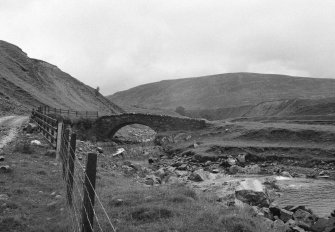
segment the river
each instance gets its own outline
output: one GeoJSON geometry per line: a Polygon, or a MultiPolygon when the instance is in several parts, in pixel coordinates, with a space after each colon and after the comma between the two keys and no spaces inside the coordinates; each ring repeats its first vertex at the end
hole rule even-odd
{"type": "Polygon", "coordinates": [[[316,179],[294,178],[277,178],[277,185],[281,188],[282,192],[282,196],[278,198],[275,202],[277,202],[279,206],[293,205],[295,206],[300,205],[304,205],[308,208],[312,209],[315,214],[321,217],[329,216],[329,215],[335,208],[335,181],[331,180],[323,179],[316,179]]]}

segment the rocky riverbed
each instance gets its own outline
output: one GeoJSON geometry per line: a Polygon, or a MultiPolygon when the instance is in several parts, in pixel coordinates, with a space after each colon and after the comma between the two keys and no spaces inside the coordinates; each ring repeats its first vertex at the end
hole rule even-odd
{"type": "MultiPolygon", "coordinates": [[[[335,198],[332,193],[335,188],[335,183],[332,179],[332,170],[327,163],[314,168],[296,168],[279,163],[263,161],[258,163],[252,155],[243,153],[235,156],[228,156],[213,160],[195,156],[190,152],[179,153],[156,146],[137,147],[125,148],[123,154],[115,156],[115,152],[106,152],[107,149],[82,141],[78,141],[78,158],[83,159],[87,151],[97,151],[100,155],[100,169],[118,170],[125,175],[133,178],[147,186],[177,184],[185,184],[200,192],[206,192],[214,194],[218,203],[231,207],[241,207],[252,206],[253,212],[256,216],[265,218],[270,229],[278,228],[278,231],[335,231],[335,215],[330,213],[335,209],[335,198]]],[[[116,144],[114,151],[119,151],[116,144]]]]}

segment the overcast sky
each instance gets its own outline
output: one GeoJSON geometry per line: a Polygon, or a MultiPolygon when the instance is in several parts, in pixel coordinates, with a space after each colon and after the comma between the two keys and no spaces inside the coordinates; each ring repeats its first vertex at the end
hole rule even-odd
{"type": "Polygon", "coordinates": [[[100,86],[101,92],[106,95],[142,84],[162,80],[230,72],[248,72],[275,73],[304,76],[335,78],[335,0],[183,0],[0,0],[0,39],[16,44],[24,50],[30,57],[44,60],[55,65],[76,78],[93,87],[100,86]]]}

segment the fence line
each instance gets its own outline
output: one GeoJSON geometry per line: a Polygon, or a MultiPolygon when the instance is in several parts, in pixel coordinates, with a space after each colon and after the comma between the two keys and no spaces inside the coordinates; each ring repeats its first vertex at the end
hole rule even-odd
{"type": "Polygon", "coordinates": [[[39,106],[37,109],[38,112],[45,114],[52,114],[65,115],[73,117],[77,117],[92,118],[98,118],[99,116],[99,112],[97,111],[78,111],[67,109],[54,108],[49,106],[45,106],[47,105],[43,106],[39,106]]]}
{"type": "Polygon", "coordinates": [[[56,158],[62,165],[62,177],[65,183],[66,191],[66,198],[68,211],[70,215],[71,226],[73,231],[84,232],[94,232],[94,221],[96,221],[98,231],[103,231],[102,222],[107,223],[110,229],[104,231],[116,231],[116,230],[98,194],[95,189],[97,165],[97,153],[89,153],[87,157],[86,168],[76,157],[76,134],[71,129],[69,125],[66,125],[47,115],[40,111],[33,110],[31,117],[37,124],[44,138],[55,148],[57,148],[57,154],[56,158]],[[97,208],[101,209],[101,219],[97,213],[97,208]],[[97,198],[98,203],[95,207],[95,198],[97,198]],[[79,186],[83,186],[81,191],[79,186]]]}
{"type": "Polygon", "coordinates": [[[43,114],[33,109],[31,117],[37,124],[44,138],[50,143],[53,148],[56,148],[57,140],[58,126],[58,122],[57,120],[53,118],[43,114]]]}

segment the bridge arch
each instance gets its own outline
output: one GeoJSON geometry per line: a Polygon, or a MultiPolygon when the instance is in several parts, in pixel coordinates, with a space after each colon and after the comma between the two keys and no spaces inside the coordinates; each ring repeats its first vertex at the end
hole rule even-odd
{"type": "Polygon", "coordinates": [[[114,137],[114,136],[118,131],[124,127],[131,125],[137,124],[149,127],[151,129],[157,133],[157,131],[152,126],[144,124],[144,123],[137,122],[133,121],[135,122],[127,122],[121,123],[117,125],[110,129],[110,130],[107,136],[110,138],[114,137]]]}
{"type": "Polygon", "coordinates": [[[116,115],[104,116],[98,119],[95,126],[97,131],[99,131],[99,135],[97,132],[97,137],[102,139],[106,138],[110,138],[115,135],[115,133],[123,127],[134,124],[139,124],[147,126],[154,130],[156,133],[167,131],[195,130],[203,128],[207,126],[206,121],[204,120],[185,118],[168,116],[166,115],[157,115],[134,113],[128,113],[126,114],[120,114],[116,115]]]}

